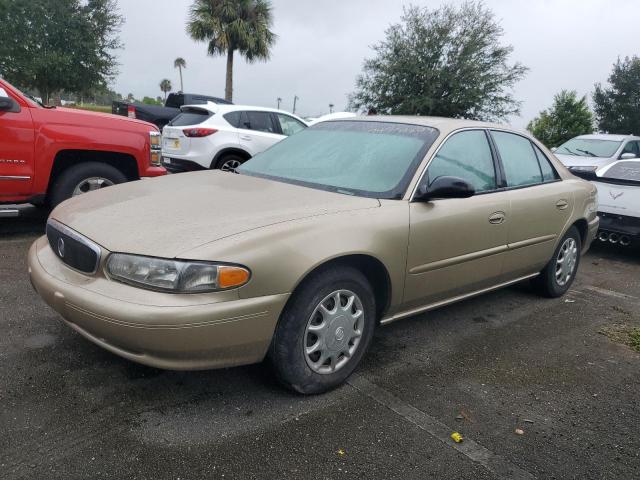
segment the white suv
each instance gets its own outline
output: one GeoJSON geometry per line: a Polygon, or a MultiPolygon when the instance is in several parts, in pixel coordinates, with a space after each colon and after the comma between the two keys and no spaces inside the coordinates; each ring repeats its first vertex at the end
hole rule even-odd
{"type": "Polygon", "coordinates": [[[257,107],[233,105],[220,105],[209,103],[205,105],[191,105],[181,107],[181,113],[172,120],[163,130],[163,166],[169,171],[173,173],[206,169],[218,169],[233,171],[248,159],[270,147],[288,136],[304,129],[308,126],[301,118],[279,110],[257,107]]]}
{"type": "Polygon", "coordinates": [[[595,134],[578,136],[566,142],[558,148],[552,149],[558,159],[573,172],[580,171],[594,172],[599,169],[619,160],[626,160],[640,158],[640,137],[628,135],[595,134]]]}

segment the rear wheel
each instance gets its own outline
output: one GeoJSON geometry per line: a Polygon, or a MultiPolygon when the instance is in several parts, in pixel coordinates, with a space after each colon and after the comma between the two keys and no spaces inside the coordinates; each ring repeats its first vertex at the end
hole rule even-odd
{"type": "Polygon", "coordinates": [[[87,162],[78,164],[67,169],[62,172],[55,181],[51,188],[49,199],[50,207],[54,207],[71,197],[117,184],[126,182],[127,178],[121,171],[110,165],[97,162],[87,162]]]}
{"type": "Polygon", "coordinates": [[[244,163],[246,159],[236,154],[229,154],[224,156],[217,161],[215,168],[224,171],[233,172],[244,163]]]}
{"type": "Polygon", "coordinates": [[[331,267],[315,274],[302,285],[292,298],[282,314],[272,342],[269,356],[279,381],[288,388],[303,394],[318,394],[332,389],[343,383],[355,369],[365,353],[372,339],[376,321],[375,299],[372,289],[364,275],[357,270],[349,267],[331,267]]]}
{"type": "Polygon", "coordinates": [[[552,258],[545,268],[532,282],[538,293],[549,298],[555,298],[564,295],[570,288],[575,278],[579,265],[582,247],[580,234],[576,227],[572,226],[562,239],[552,258]]]}

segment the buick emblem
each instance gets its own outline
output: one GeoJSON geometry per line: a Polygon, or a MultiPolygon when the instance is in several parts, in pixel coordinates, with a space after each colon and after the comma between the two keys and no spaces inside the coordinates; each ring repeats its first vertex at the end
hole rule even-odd
{"type": "Polygon", "coordinates": [[[611,190],[609,191],[610,195],[614,201],[615,200],[616,200],[624,194],[625,193],[621,191],[619,192],[615,192],[611,190]]]}
{"type": "Polygon", "coordinates": [[[65,243],[63,239],[64,238],[59,238],[57,243],[57,247],[58,253],[61,258],[64,258],[65,254],[65,243]]]}

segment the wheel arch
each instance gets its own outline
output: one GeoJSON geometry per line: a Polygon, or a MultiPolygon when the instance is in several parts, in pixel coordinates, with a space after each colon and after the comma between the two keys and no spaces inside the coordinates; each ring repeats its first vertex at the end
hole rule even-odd
{"type": "Polygon", "coordinates": [[[253,157],[246,151],[238,147],[229,147],[221,150],[215,155],[210,165],[209,169],[215,169],[217,164],[220,159],[227,155],[233,154],[241,156],[246,161],[253,157]]]}

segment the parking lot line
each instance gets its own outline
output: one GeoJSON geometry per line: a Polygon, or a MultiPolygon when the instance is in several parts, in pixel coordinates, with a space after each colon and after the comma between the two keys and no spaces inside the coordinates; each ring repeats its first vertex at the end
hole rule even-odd
{"type": "Polygon", "coordinates": [[[502,457],[495,454],[483,446],[470,439],[466,438],[460,443],[455,443],[450,437],[452,429],[426,413],[403,401],[385,389],[371,382],[360,375],[354,375],[346,382],[357,390],[399,415],[409,422],[415,425],[446,445],[458,451],[473,461],[480,464],[494,474],[501,478],[519,480],[532,479],[536,478],[532,474],[512,464],[502,457]]]}
{"type": "Polygon", "coordinates": [[[584,285],[583,288],[587,290],[607,296],[622,299],[638,299],[638,297],[633,296],[611,290],[606,289],[590,285],[584,285]]]}

